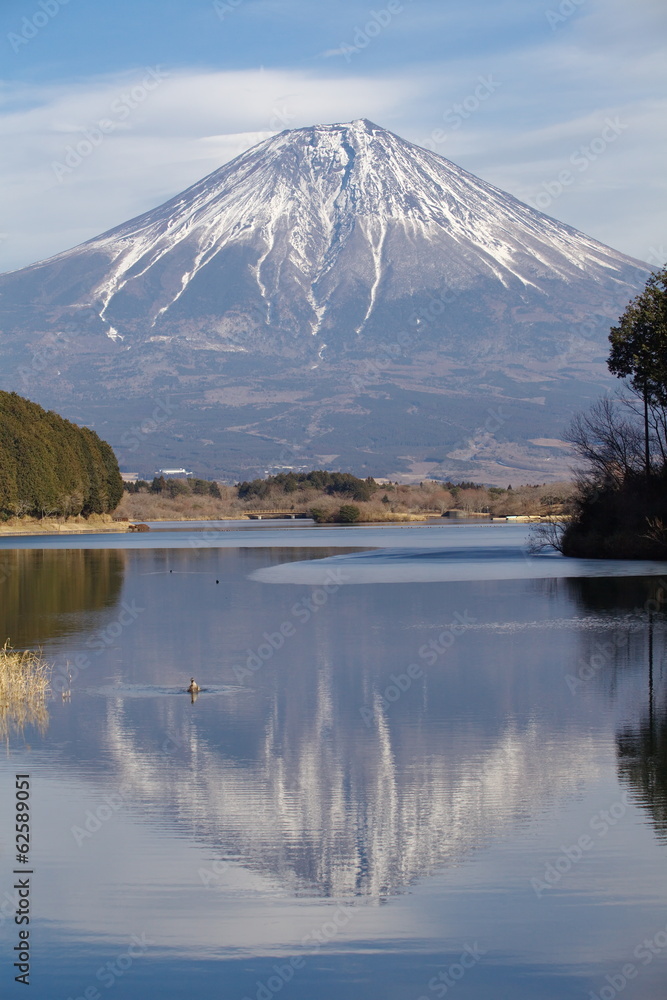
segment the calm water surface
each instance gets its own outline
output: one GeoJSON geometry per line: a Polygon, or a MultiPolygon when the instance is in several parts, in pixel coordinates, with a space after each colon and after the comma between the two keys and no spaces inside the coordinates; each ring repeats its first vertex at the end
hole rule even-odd
{"type": "Polygon", "coordinates": [[[591,563],[528,554],[525,528],[505,525],[324,528],[294,524],[216,525],[131,535],[0,539],[0,632],[17,647],[40,646],[55,668],[48,724],[10,732],[0,767],[0,996],[24,996],[11,967],[18,929],[13,921],[14,840],[12,806],[15,773],[32,774],[31,998],[206,998],[225,1000],[406,1000],[514,998],[660,1000],[667,995],[667,709],[664,665],[667,564],[591,563]],[[203,689],[194,703],[184,690],[193,674],[203,689]]]}

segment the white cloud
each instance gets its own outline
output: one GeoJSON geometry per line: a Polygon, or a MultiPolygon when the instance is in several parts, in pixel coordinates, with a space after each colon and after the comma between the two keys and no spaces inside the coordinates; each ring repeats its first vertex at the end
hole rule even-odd
{"type": "MultiPolygon", "coordinates": [[[[162,202],[252,145],[281,129],[367,117],[418,143],[428,143],[440,129],[435,151],[524,200],[532,199],[571,165],[572,154],[598,137],[608,117],[619,117],[628,127],[544,210],[619,249],[643,259],[663,244],[667,223],[664,171],[666,102],[659,97],[667,74],[658,25],[665,15],[661,4],[648,0],[629,8],[619,0],[585,0],[567,22],[552,32],[545,18],[538,39],[482,51],[466,46],[459,57],[435,64],[393,68],[379,74],[363,51],[351,61],[314,59],[314,70],[175,71],[133,103],[133,89],[145,85],[146,69],[49,88],[0,84],[0,136],[5,154],[0,171],[0,228],[7,237],[0,241],[0,268],[18,267],[81,242],[162,202]],[[63,163],[68,148],[85,139],[85,132],[106,117],[115,126],[76,168],[57,179],[52,163],[63,163]],[[499,85],[453,128],[451,115],[458,104],[472,107],[479,79],[491,77],[499,85]]],[[[500,14],[514,23],[518,9],[538,22],[553,4],[546,0],[538,11],[532,4],[495,4],[488,13],[500,30],[500,14]]],[[[470,25],[469,11],[454,7],[454,25],[470,25]]],[[[283,7],[271,1],[247,6],[255,13],[283,7]]],[[[413,28],[417,8],[412,6],[402,23],[413,28]]],[[[358,10],[350,6],[351,25],[358,10]]]]}
{"type": "Polygon", "coordinates": [[[408,123],[404,134],[418,143],[431,144],[437,152],[528,202],[566,170],[572,170],[573,180],[545,211],[616,248],[657,265],[650,250],[665,242],[662,235],[667,229],[664,164],[667,153],[667,135],[664,128],[667,104],[664,97],[667,71],[661,36],[646,38],[642,59],[633,56],[637,36],[645,35],[653,22],[638,24],[624,11],[618,18],[618,27],[627,28],[628,52],[621,34],[606,46],[600,44],[597,32],[610,35],[599,4],[585,0],[586,15],[564,28],[565,38],[554,39],[549,31],[539,44],[527,45],[520,51],[497,53],[485,60],[466,56],[447,63],[439,102],[430,100],[419,120],[408,123]],[[604,130],[607,119],[618,119],[626,126],[584,170],[572,169],[571,157],[594,142],[604,130]],[[450,114],[474,93],[474,85],[480,75],[492,74],[500,85],[465,118],[450,114]]]}
{"type": "Polygon", "coordinates": [[[278,71],[198,72],[171,74],[149,91],[144,84],[146,69],[135,73],[49,90],[22,87],[14,94],[5,87],[4,114],[0,114],[0,137],[6,154],[0,172],[2,199],[0,227],[8,236],[0,245],[0,268],[18,267],[50,255],[93,236],[165,200],[267,136],[286,128],[370,116],[387,123],[419,97],[419,86],[408,80],[351,76],[341,79],[313,76],[304,72],[278,71]],[[110,123],[114,127],[100,138],[101,122],[110,123]],[[87,152],[75,166],[79,142],[87,152]]]}

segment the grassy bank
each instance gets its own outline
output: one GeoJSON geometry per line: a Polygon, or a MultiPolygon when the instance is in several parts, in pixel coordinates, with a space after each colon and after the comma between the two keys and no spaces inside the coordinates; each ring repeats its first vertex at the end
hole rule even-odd
{"type": "Polygon", "coordinates": [[[72,518],[56,518],[14,517],[0,523],[0,535],[28,535],[38,534],[119,532],[128,530],[128,525],[114,521],[111,514],[93,515],[87,518],[80,516],[72,518]]]}
{"type": "Polygon", "coordinates": [[[7,642],[0,649],[0,738],[6,738],[12,728],[20,731],[28,724],[43,728],[48,721],[46,701],[50,688],[50,669],[40,652],[28,651],[14,651],[7,642]]]}

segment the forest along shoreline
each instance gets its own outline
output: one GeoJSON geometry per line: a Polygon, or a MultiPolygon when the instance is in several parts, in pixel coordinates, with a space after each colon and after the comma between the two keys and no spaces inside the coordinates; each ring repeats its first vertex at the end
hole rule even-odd
{"type": "Polygon", "coordinates": [[[361,480],[347,473],[330,473],[320,470],[312,473],[290,473],[230,486],[214,481],[157,477],[151,482],[125,483],[122,499],[116,509],[109,513],[70,517],[13,517],[0,524],[0,536],[45,534],[114,533],[136,530],[136,525],[146,522],[201,522],[225,520],[247,523],[249,519],[277,514],[307,516],[319,524],[389,525],[419,523],[444,523],[439,519],[496,521],[500,523],[522,521],[548,521],[561,516],[574,488],[573,484],[563,483],[504,488],[480,486],[471,482],[451,483],[428,480],[418,484],[401,484],[369,479],[361,480]]]}

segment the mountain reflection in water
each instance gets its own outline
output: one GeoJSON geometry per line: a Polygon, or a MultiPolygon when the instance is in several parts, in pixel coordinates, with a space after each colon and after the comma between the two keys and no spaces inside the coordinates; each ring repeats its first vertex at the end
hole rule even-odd
{"type": "MultiPolygon", "coordinates": [[[[411,883],[445,865],[454,865],[543,810],[555,799],[575,791],[582,778],[582,762],[592,757],[594,740],[581,737],[565,750],[557,737],[538,726],[508,726],[491,740],[454,727],[434,746],[431,737],[399,717],[389,722],[380,711],[370,734],[361,731],[336,714],[332,666],[312,671],[314,690],[303,697],[309,708],[307,716],[290,710],[283,692],[275,694],[264,729],[255,731],[259,750],[256,760],[237,760],[214,747],[211,734],[187,726],[164,741],[170,758],[143,753],[134,724],[119,704],[109,714],[104,740],[118,782],[132,786],[137,797],[165,822],[197,830],[197,839],[215,849],[220,858],[231,858],[274,877],[297,892],[333,897],[361,895],[377,899],[406,889],[411,883]]],[[[594,764],[585,769],[589,779],[595,774],[594,764]]]]}
{"type": "MultiPolygon", "coordinates": [[[[403,891],[420,878],[461,861],[574,794],[597,774],[595,736],[574,722],[564,735],[561,719],[570,708],[570,694],[546,656],[544,675],[546,713],[534,707],[535,665],[544,655],[543,630],[550,624],[530,616],[522,632],[508,631],[517,604],[490,603],[491,621],[478,621],[394,704],[383,703],[383,693],[426,640],[438,636],[457,608],[473,608],[478,585],[380,588],[340,588],[329,603],[302,625],[294,615],[294,604],[313,593],[310,588],[266,586],[255,582],[257,566],[288,566],[309,558],[330,559],[331,550],[136,550],[128,554],[128,576],[143,612],[139,627],[121,636],[126,681],[155,685],[155,697],[127,698],[123,686],[95,688],[95,675],[85,677],[89,697],[85,719],[75,715],[69,737],[90,761],[103,760],[113,773],[110,787],[129,786],[144,815],[167,827],[191,831],[220,858],[233,858],[301,893],[327,897],[362,896],[377,900],[403,891]],[[299,626],[295,635],[256,673],[243,669],[248,655],[285,620],[299,626]],[[230,694],[212,699],[203,694],[194,706],[164,693],[186,685],[193,672],[200,684],[228,684],[230,694]],[[488,651],[502,641],[510,658],[500,664],[488,651]],[[521,657],[512,652],[519,635],[521,657]]],[[[546,581],[557,590],[555,606],[571,607],[563,581],[546,581]]],[[[544,607],[544,584],[530,583],[536,606],[544,607]]]]}
{"type": "MultiPolygon", "coordinates": [[[[458,961],[467,943],[484,948],[484,957],[457,987],[456,996],[555,1000],[600,993],[636,944],[664,927],[666,821],[665,619],[658,602],[661,579],[618,578],[564,579],[558,558],[531,562],[516,531],[484,529],[338,533],[291,529],[266,548],[220,532],[221,545],[185,532],[132,539],[117,566],[108,552],[90,550],[76,572],[83,547],[52,552],[55,580],[89,576],[95,600],[24,588],[23,635],[63,661],[88,657],[67,701],[53,699],[49,731],[10,744],[5,779],[24,768],[35,776],[35,803],[45,817],[39,840],[39,953],[44,969],[36,997],[83,996],[102,965],[126,951],[130,934],[148,934],[152,950],[119,983],[118,998],[266,997],[265,984],[296,955],[305,962],[280,994],[297,1000],[379,997],[406,1000],[436,995],[429,982],[458,961]],[[320,949],[312,946],[314,931],[329,925],[341,905],[350,917],[320,949]],[[383,537],[405,551],[362,554],[350,544],[383,537]],[[602,836],[591,822],[622,801],[622,818],[602,836]],[[460,580],[464,555],[441,556],[470,542],[473,579],[460,580]],[[595,842],[577,862],[562,854],[586,834],[595,842]],[[204,689],[193,705],[186,689],[192,675],[204,689]],[[495,579],[486,570],[494,562],[516,575],[495,579]],[[425,569],[442,578],[415,582],[425,569]],[[361,583],[365,566],[379,582],[361,583]]],[[[659,997],[664,969],[656,959],[637,981],[636,1000],[659,997]]],[[[43,572],[36,552],[29,572],[43,572]]]]}

